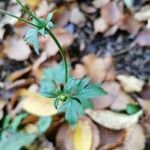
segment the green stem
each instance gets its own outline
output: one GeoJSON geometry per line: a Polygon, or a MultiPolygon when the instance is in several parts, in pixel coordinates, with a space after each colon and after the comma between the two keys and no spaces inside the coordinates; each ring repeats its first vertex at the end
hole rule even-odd
{"type": "Polygon", "coordinates": [[[0,8],[0,12],[4,14],[6,14],[21,21],[31,25],[32,26],[36,27],[36,28],[38,27],[34,24],[30,22],[23,18],[18,17],[14,15],[13,14],[1,9],[0,8]]]}
{"type": "Polygon", "coordinates": [[[65,51],[64,50],[55,36],[50,30],[47,30],[47,31],[56,44],[59,49],[61,55],[63,59],[65,67],[65,84],[67,82],[68,74],[67,59],[66,61],[65,51]]]}

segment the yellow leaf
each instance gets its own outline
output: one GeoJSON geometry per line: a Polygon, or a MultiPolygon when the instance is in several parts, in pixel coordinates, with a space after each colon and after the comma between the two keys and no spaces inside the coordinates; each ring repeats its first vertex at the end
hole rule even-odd
{"type": "Polygon", "coordinates": [[[87,120],[80,120],[79,119],[78,124],[75,130],[74,135],[74,140],[73,138],[74,146],[75,150],[91,150],[92,144],[92,128],[89,121],[87,120]]]}
{"type": "Polygon", "coordinates": [[[35,9],[39,4],[40,0],[26,0],[26,3],[31,9],[35,9]]]}
{"type": "Polygon", "coordinates": [[[20,96],[24,96],[24,98],[22,102],[22,106],[24,110],[34,115],[42,117],[43,116],[49,116],[54,115],[58,112],[57,111],[53,105],[54,101],[54,99],[44,97],[39,94],[38,93],[25,90],[21,90],[20,92],[20,96]]]}

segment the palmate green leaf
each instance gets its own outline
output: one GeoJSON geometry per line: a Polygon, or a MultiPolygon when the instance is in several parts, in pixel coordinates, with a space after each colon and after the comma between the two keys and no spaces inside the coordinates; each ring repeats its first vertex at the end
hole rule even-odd
{"type": "Polygon", "coordinates": [[[72,99],[68,100],[69,101],[63,103],[58,110],[58,112],[65,112],[65,118],[69,124],[74,125],[77,123],[78,119],[78,118],[80,115],[84,115],[85,114],[83,106],[80,104],[82,103],[80,103],[74,99],[72,99]]]}
{"type": "Polygon", "coordinates": [[[22,131],[18,132],[12,133],[12,135],[11,135],[7,138],[1,140],[0,143],[0,150],[20,150],[22,147],[30,144],[36,139],[37,135],[36,133],[31,134],[23,132],[24,131],[20,132],[22,131]]]}
{"type": "MultiPolygon", "coordinates": [[[[55,67],[46,69],[44,71],[44,79],[49,80],[55,81],[55,82],[59,84],[63,84],[65,81],[65,76],[64,63],[63,62],[59,62],[61,63],[59,64],[55,67]]],[[[68,64],[68,72],[71,70],[70,69],[70,64],[68,64]]],[[[69,76],[69,72],[68,74],[68,78],[69,76]]]]}
{"type": "Polygon", "coordinates": [[[39,89],[40,94],[46,97],[51,98],[55,97],[55,86],[53,81],[49,80],[43,79],[40,84],[40,91],[39,89]]]}
{"type": "Polygon", "coordinates": [[[30,29],[27,33],[25,37],[25,41],[29,44],[31,44],[33,46],[36,53],[39,54],[39,50],[38,37],[38,29],[34,28],[32,29],[30,29]]]}

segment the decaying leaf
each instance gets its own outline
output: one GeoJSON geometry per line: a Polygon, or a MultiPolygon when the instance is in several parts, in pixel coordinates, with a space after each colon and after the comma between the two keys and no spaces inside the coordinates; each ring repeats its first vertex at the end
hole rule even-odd
{"type": "Polygon", "coordinates": [[[142,127],[140,125],[136,124],[132,126],[128,128],[127,127],[126,133],[127,131],[125,141],[124,143],[124,146],[121,148],[124,150],[143,150],[145,146],[145,138],[142,127]]]}
{"type": "Polygon", "coordinates": [[[58,112],[57,111],[54,107],[53,104],[54,100],[52,99],[43,97],[37,93],[32,92],[28,91],[22,90],[20,95],[25,97],[22,102],[22,106],[24,110],[34,115],[42,117],[43,116],[49,116],[54,115],[58,112]]]}
{"type": "Polygon", "coordinates": [[[107,128],[117,130],[124,129],[132,125],[137,123],[139,118],[142,114],[144,112],[140,111],[137,113],[133,115],[128,116],[130,115],[116,113],[108,110],[87,110],[86,112],[94,121],[103,126],[107,128]]]}
{"type": "Polygon", "coordinates": [[[120,82],[123,88],[126,92],[140,92],[142,90],[144,83],[145,82],[139,79],[134,76],[124,75],[118,75],[117,78],[120,82]]]}
{"type": "Polygon", "coordinates": [[[105,89],[105,90],[108,94],[104,96],[96,98],[97,99],[93,99],[92,103],[94,104],[94,108],[97,109],[101,109],[109,107],[116,101],[119,95],[120,89],[120,85],[116,82],[105,82],[102,84],[102,88],[105,89]]]}
{"type": "Polygon", "coordinates": [[[29,57],[31,53],[31,50],[30,49],[26,44],[23,39],[19,39],[16,37],[12,37],[6,40],[8,41],[5,41],[5,52],[8,58],[13,59],[19,61],[27,60],[29,57]]]}

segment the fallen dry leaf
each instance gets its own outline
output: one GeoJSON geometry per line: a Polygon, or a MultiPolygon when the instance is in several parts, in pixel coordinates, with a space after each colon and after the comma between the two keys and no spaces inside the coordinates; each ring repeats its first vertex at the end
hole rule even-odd
{"type": "Polygon", "coordinates": [[[135,41],[138,45],[143,46],[149,46],[150,48],[150,31],[144,31],[140,33],[137,37],[135,41]]]}
{"type": "Polygon", "coordinates": [[[76,150],[74,149],[73,140],[73,131],[71,127],[72,126],[70,126],[67,124],[63,124],[59,129],[56,136],[56,149],[63,150],[76,150]]]}
{"type": "Polygon", "coordinates": [[[115,101],[114,100],[110,107],[112,110],[125,110],[128,103],[129,104],[135,104],[134,100],[128,95],[123,91],[120,91],[118,95],[118,96],[115,101]]]}
{"type": "Polygon", "coordinates": [[[58,112],[57,111],[54,107],[53,105],[54,101],[54,100],[49,98],[43,97],[39,94],[34,92],[23,90],[20,91],[20,96],[23,96],[24,97],[22,101],[22,105],[23,109],[31,114],[33,114],[33,115],[42,117],[43,116],[49,116],[54,115],[58,112]]]}
{"type": "Polygon", "coordinates": [[[108,28],[109,27],[106,21],[104,20],[106,19],[100,18],[99,18],[95,20],[94,23],[94,32],[97,33],[99,32],[104,33],[108,28]]]}
{"type": "Polygon", "coordinates": [[[25,68],[20,70],[16,71],[9,75],[7,79],[12,82],[13,81],[14,81],[24,75],[29,72],[32,68],[33,67],[29,66],[25,68]]]}
{"type": "Polygon", "coordinates": [[[40,1],[41,0],[25,0],[26,3],[30,9],[34,9],[39,5],[40,1]]]}
{"type": "Polygon", "coordinates": [[[142,127],[138,124],[134,124],[136,125],[131,126],[128,128],[126,130],[127,133],[126,134],[125,143],[124,141],[124,146],[121,148],[124,150],[143,150],[145,146],[145,141],[146,141],[143,131],[142,127]]]}
{"type": "Polygon", "coordinates": [[[107,128],[117,130],[124,129],[132,125],[137,123],[139,119],[139,118],[142,114],[144,112],[140,111],[137,113],[133,115],[129,115],[131,116],[125,114],[117,113],[107,110],[86,110],[86,112],[94,121],[103,126],[107,128]]]}
{"type": "Polygon", "coordinates": [[[100,135],[101,139],[101,144],[99,150],[103,150],[114,149],[118,146],[122,145],[124,141],[126,132],[124,131],[126,130],[122,130],[118,131],[108,129],[101,126],[99,126],[100,135]]]}
{"type": "Polygon", "coordinates": [[[108,94],[104,96],[93,99],[92,102],[94,104],[94,108],[97,109],[101,109],[109,107],[115,102],[118,97],[120,90],[120,85],[116,82],[104,82],[102,85],[102,87],[108,94]]]}
{"type": "MultiPolygon", "coordinates": [[[[53,32],[57,38],[59,42],[63,48],[66,48],[72,44],[73,40],[73,36],[68,32],[64,29],[62,28],[57,28],[53,30],[53,32]]],[[[59,50],[57,46],[53,40],[51,39],[53,38],[48,37],[47,40],[46,48],[45,48],[49,57],[52,56],[56,55],[59,50]]]]}
{"type": "Polygon", "coordinates": [[[109,25],[113,25],[119,22],[122,18],[122,12],[119,6],[116,2],[109,2],[109,3],[102,7],[101,10],[102,18],[104,18],[109,25]]]}
{"type": "Polygon", "coordinates": [[[142,108],[148,113],[150,114],[150,99],[145,100],[147,99],[145,99],[137,98],[137,100],[142,108]]]}
{"type": "Polygon", "coordinates": [[[105,58],[97,58],[95,55],[91,54],[89,55],[88,55],[84,57],[83,58],[83,62],[87,70],[88,75],[90,76],[93,81],[97,82],[108,81],[114,80],[116,75],[115,73],[113,64],[112,59],[110,56],[106,56],[105,58]]]}
{"type": "Polygon", "coordinates": [[[18,38],[14,36],[10,38],[5,41],[4,46],[5,44],[5,48],[4,50],[6,54],[9,59],[13,59],[19,61],[23,61],[28,59],[31,53],[31,51],[29,47],[24,41],[23,39],[18,38]]]}
{"type": "Polygon", "coordinates": [[[92,144],[92,129],[90,123],[91,123],[90,120],[84,119],[80,120],[79,120],[76,128],[74,132],[73,141],[74,145],[74,149],[77,150],[91,150],[92,144]]]}
{"type": "Polygon", "coordinates": [[[139,79],[134,76],[124,75],[118,75],[117,78],[120,82],[121,85],[126,92],[141,92],[144,85],[144,81],[143,81],[139,79]]]}
{"type": "Polygon", "coordinates": [[[110,2],[110,0],[95,0],[92,2],[93,4],[96,8],[100,8],[110,2]]]}
{"type": "Polygon", "coordinates": [[[147,6],[142,7],[140,11],[136,13],[135,14],[135,18],[139,21],[147,21],[150,17],[150,5],[145,5],[147,6]]]}
{"type": "Polygon", "coordinates": [[[70,22],[71,22],[75,24],[75,25],[79,25],[84,23],[86,20],[84,14],[80,11],[78,7],[75,7],[71,10],[70,15],[70,20],[69,18],[70,22]]]}
{"type": "Polygon", "coordinates": [[[71,72],[72,75],[76,78],[80,79],[86,76],[87,74],[87,72],[85,66],[81,64],[76,64],[75,67],[71,72]]]}

